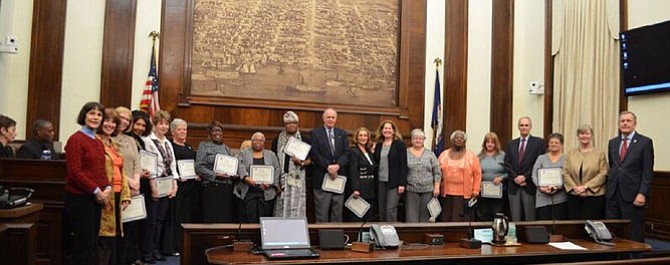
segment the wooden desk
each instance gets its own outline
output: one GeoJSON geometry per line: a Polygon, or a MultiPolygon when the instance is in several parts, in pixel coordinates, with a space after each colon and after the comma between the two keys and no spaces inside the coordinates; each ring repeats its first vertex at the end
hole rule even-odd
{"type": "Polygon", "coordinates": [[[443,246],[407,246],[394,250],[379,250],[369,253],[361,253],[348,250],[328,251],[321,251],[320,259],[271,261],[264,256],[242,252],[235,252],[231,250],[213,251],[207,254],[207,261],[211,264],[228,264],[232,265],[243,264],[317,264],[321,263],[336,264],[428,264],[461,263],[484,264],[488,263],[495,264],[532,264],[555,261],[584,261],[593,260],[626,259],[630,253],[645,252],[652,250],[650,245],[622,239],[615,239],[616,245],[612,247],[597,244],[590,241],[577,239],[571,241],[588,249],[584,251],[568,250],[562,250],[543,244],[525,244],[514,247],[496,247],[484,244],[481,249],[470,249],[460,248],[457,243],[449,243],[443,246]]]}
{"type": "MultiPolygon", "coordinates": [[[[196,265],[205,264],[204,250],[213,247],[230,245],[234,239],[249,240],[260,243],[259,224],[253,224],[196,224],[183,224],[184,230],[184,242],[181,260],[181,265],[196,265]]],[[[424,236],[428,233],[435,233],[442,234],[446,243],[458,243],[460,239],[467,236],[469,228],[486,228],[491,226],[491,222],[474,222],[470,224],[466,222],[452,222],[450,223],[393,223],[401,240],[410,243],[417,243],[424,242],[424,236]]],[[[518,236],[521,242],[525,237],[524,226],[546,226],[550,231],[554,230],[570,239],[582,239],[587,237],[584,228],[585,221],[538,221],[534,222],[516,222],[518,236]]],[[[354,241],[361,228],[362,223],[319,223],[317,224],[309,224],[309,235],[312,246],[318,245],[318,231],[322,229],[341,229],[354,241]]],[[[615,236],[628,234],[629,220],[605,220],[604,222],[615,236]]],[[[364,225],[363,230],[369,230],[371,223],[364,225]]]]}
{"type": "Polygon", "coordinates": [[[7,228],[7,233],[6,238],[8,242],[6,248],[8,260],[12,262],[11,264],[35,264],[35,256],[37,245],[37,223],[39,220],[40,212],[43,208],[43,203],[30,203],[30,204],[11,209],[0,210],[0,223],[4,223],[7,228]]]}

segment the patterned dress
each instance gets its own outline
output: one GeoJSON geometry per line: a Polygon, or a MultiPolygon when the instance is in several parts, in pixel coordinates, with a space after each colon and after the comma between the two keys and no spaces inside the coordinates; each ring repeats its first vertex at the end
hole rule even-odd
{"type": "Polygon", "coordinates": [[[306,197],[305,168],[293,163],[290,156],[284,153],[284,149],[290,137],[295,137],[297,140],[305,141],[299,131],[291,136],[290,136],[284,129],[273,142],[273,151],[277,154],[282,172],[280,180],[280,184],[283,191],[276,199],[274,217],[306,217],[306,197]]]}

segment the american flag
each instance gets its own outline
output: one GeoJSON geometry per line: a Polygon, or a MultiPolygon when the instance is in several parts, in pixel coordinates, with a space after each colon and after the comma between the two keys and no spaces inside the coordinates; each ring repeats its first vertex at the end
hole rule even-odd
{"type": "Polygon", "coordinates": [[[149,114],[149,117],[152,118],[154,114],[160,110],[159,99],[159,93],[158,95],[159,87],[157,74],[156,63],[155,51],[155,47],[156,46],[152,47],[152,52],[150,66],[150,70],[148,76],[142,96],[140,103],[140,110],[141,110],[149,114]]]}

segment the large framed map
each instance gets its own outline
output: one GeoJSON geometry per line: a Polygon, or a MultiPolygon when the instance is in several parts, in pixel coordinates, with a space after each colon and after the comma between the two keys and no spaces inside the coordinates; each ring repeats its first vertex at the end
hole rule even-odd
{"type": "Polygon", "coordinates": [[[215,103],[216,99],[255,100],[283,103],[290,102],[328,105],[339,104],[387,109],[397,108],[399,104],[399,46],[401,1],[397,0],[218,0],[194,0],[192,18],[193,40],[191,50],[190,88],[187,97],[205,99],[215,103]]]}

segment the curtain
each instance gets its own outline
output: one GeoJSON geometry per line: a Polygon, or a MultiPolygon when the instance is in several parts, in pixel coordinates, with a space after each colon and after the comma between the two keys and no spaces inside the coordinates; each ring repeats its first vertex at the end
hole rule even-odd
{"type": "Polygon", "coordinates": [[[553,127],[555,132],[561,132],[565,137],[565,151],[569,150],[578,145],[576,129],[582,124],[590,124],[594,131],[594,143],[597,148],[606,151],[608,139],[616,135],[619,103],[619,49],[618,45],[619,19],[619,0],[554,0],[552,18],[552,54],[554,61],[554,98],[553,127]]]}

